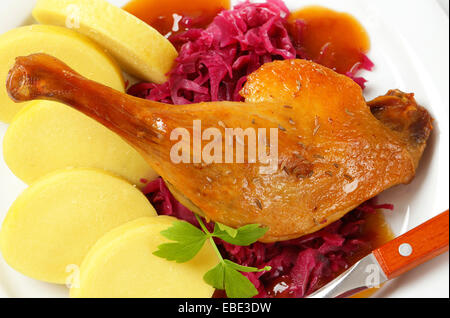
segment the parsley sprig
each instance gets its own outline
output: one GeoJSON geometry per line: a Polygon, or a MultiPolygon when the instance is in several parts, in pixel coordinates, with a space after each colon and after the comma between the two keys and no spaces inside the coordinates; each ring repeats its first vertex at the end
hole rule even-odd
{"type": "Polygon", "coordinates": [[[200,229],[185,221],[176,221],[167,229],[161,232],[162,235],[173,242],[163,244],[157,247],[159,249],[152,254],[162,258],[179,263],[187,262],[195,257],[208,239],[218,257],[219,261],[218,265],[207,272],[203,277],[205,282],[217,289],[224,290],[229,298],[249,298],[254,296],[258,293],[254,285],[240,272],[257,272],[268,271],[272,268],[269,265],[261,269],[251,267],[243,266],[223,258],[214,240],[215,236],[229,243],[240,246],[247,246],[255,242],[266,233],[268,229],[264,228],[257,224],[248,225],[235,229],[219,223],[215,223],[214,231],[210,232],[205,225],[200,217],[196,215],[197,220],[200,225],[200,229]]]}

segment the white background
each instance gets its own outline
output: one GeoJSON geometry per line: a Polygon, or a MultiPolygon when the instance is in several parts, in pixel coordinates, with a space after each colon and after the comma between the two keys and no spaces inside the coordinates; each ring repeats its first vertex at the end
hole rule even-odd
{"type": "MultiPolygon", "coordinates": [[[[434,132],[415,179],[410,185],[397,187],[384,192],[380,201],[396,204],[395,212],[386,216],[396,234],[400,234],[449,208],[449,73],[449,19],[442,7],[448,12],[448,0],[419,0],[286,0],[290,9],[296,9],[308,4],[319,4],[354,14],[367,29],[372,41],[372,48],[369,55],[376,65],[375,71],[364,75],[369,81],[366,93],[367,99],[383,94],[389,89],[396,88],[409,92],[415,92],[417,100],[429,109],[436,119],[434,132]]],[[[448,252],[422,266],[393,281],[378,293],[377,297],[449,297],[449,273],[448,252]]],[[[65,287],[46,284],[24,277],[8,267],[0,257],[0,296],[25,297],[64,297],[68,294],[65,287]]],[[[0,0],[0,33],[23,24],[31,23],[30,14],[35,0],[0,0]]],[[[4,217],[10,205],[26,186],[13,176],[4,163],[0,147],[0,220],[4,217]]],[[[0,141],[8,125],[0,122],[0,141]]],[[[117,5],[123,5],[127,0],[112,1],[117,5]]]]}

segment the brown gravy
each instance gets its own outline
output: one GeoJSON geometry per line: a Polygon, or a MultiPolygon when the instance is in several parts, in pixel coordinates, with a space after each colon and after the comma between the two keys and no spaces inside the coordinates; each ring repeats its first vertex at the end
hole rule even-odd
{"type": "Polygon", "coordinates": [[[368,53],[370,46],[370,42],[369,37],[363,26],[350,14],[339,12],[326,8],[318,6],[310,6],[291,13],[288,20],[292,23],[296,20],[301,20],[304,24],[302,31],[297,40],[302,43],[301,47],[305,56],[309,59],[326,66],[342,74],[350,72],[354,66],[362,61],[362,54],[368,53]]]}
{"type": "Polygon", "coordinates": [[[158,30],[163,35],[168,36],[185,31],[190,28],[201,28],[206,27],[221,10],[230,8],[230,0],[163,0],[132,0],[122,8],[158,30]],[[177,19],[184,18],[189,18],[191,22],[186,25],[175,20],[174,14],[178,15],[177,19]]]}

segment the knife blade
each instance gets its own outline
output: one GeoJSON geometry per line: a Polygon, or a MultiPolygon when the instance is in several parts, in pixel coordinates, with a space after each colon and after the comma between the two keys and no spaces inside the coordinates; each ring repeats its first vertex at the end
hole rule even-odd
{"type": "Polygon", "coordinates": [[[388,280],[380,265],[372,253],[359,261],[331,282],[308,296],[308,298],[345,298],[350,297],[369,288],[378,288],[388,280]]]}
{"type": "Polygon", "coordinates": [[[359,261],[331,282],[308,296],[308,298],[344,298],[349,297],[369,288],[377,288],[387,281],[396,277],[437,256],[449,250],[449,211],[447,210],[415,228],[376,249],[370,254],[359,261]]]}

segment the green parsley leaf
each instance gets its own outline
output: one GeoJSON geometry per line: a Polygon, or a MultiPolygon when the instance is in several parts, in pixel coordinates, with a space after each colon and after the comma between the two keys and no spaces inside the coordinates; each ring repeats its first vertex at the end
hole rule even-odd
{"type": "Polygon", "coordinates": [[[229,260],[225,259],[224,262],[227,265],[241,272],[257,272],[270,271],[272,267],[268,266],[264,267],[265,268],[260,269],[253,267],[249,267],[240,265],[229,260]]]}
{"type": "Polygon", "coordinates": [[[200,251],[209,236],[196,227],[187,222],[181,221],[175,221],[169,228],[161,232],[162,235],[170,240],[177,242],[175,243],[166,243],[158,246],[158,250],[153,253],[155,255],[162,258],[179,263],[184,263],[194,258],[196,254],[200,251]]]}
{"type": "Polygon", "coordinates": [[[233,298],[244,298],[256,296],[257,291],[253,284],[243,275],[238,272],[258,272],[270,270],[270,266],[260,269],[253,267],[248,267],[237,264],[229,260],[224,260],[215,267],[204,275],[205,282],[217,289],[223,290],[225,289],[228,297],[233,298]]]}
{"type": "Polygon", "coordinates": [[[231,236],[227,231],[222,230],[218,224],[216,223],[213,234],[213,236],[220,238],[225,241],[231,244],[241,246],[246,246],[250,245],[254,243],[267,232],[268,228],[262,227],[258,224],[252,224],[241,227],[237,229],[237,233],[235,237],[231,236]]]}
{"type": "Polygon", "coordinates": [[[238,234],[238,230],[225,225],[220,223],[216,223],[217,227],[222,231],[226,232],[227,234],[233,238],[236,238],[237,234],[238,234]]]}
{"type": "Polygon", "coordinates": [[[162,258],[179,263],[187,262],[192,259],[196,256],[203,246],[206,238],[195,242],[185,243],[168,243],[158,246],[158,250],[153,253],[155,255],[162,258]]]}
{"type": "Polygon", "coordinates": [[[183,221],[174,221],[171,227],[167,229],[162,231],[161,234],[165,237],[170,240],[182,242],[183,241],[194,241],[205,237],[205,233],[201,230],[195,226],[187,222],[183,221]]]}
{"type": "Polygon", "coordinates": [[[254,285],[251,283],[249,279],[239,272],[230,266],[225,266],[225,289],[226,293],[229,298],[250,298],[258,294],[258,292],[254,285]]]}
{"type": "Polygon", "coordinates": [[[221,261],[218,265],[206,273],[203,278],[205,282],[215,288],[220,290],[224,290],[225,288],[224,279],[225,281],[225,264],[221,261]]]}
{"type": "Polygon", "coordinates": [[[229,243],[241,246],[246,246],[255,242],[267,232],[268,228],[263,228],[256,224],[247,225],[237,229],[232,228],[222,224],[216,223],[213,233],[210,233],[200,217],[195,215],[200,225],[201,230],[187,222],[181,221],[177,221],[173,222],[172,226],[161,232],[162,235],[173,242],[163,244],[157,247],[159,249],[152,254],[162,258],[180,263],[186,262],[194,258],[201,249],[207,240],[209,240],[219,259],[219,263],[212,269],[207,272],[203,277],[205,282],[217,289],[225,290],[229,298],[246,298],[255,296],[258,292],[255,287],[248,278],[244,276],[241,272],[258,272],[271,270],[270,266],[260,269],[253,267],[248,267],[240,265],[229,260],[223,259],[214,241],[214,237],[220,238],[229,243]]]}

